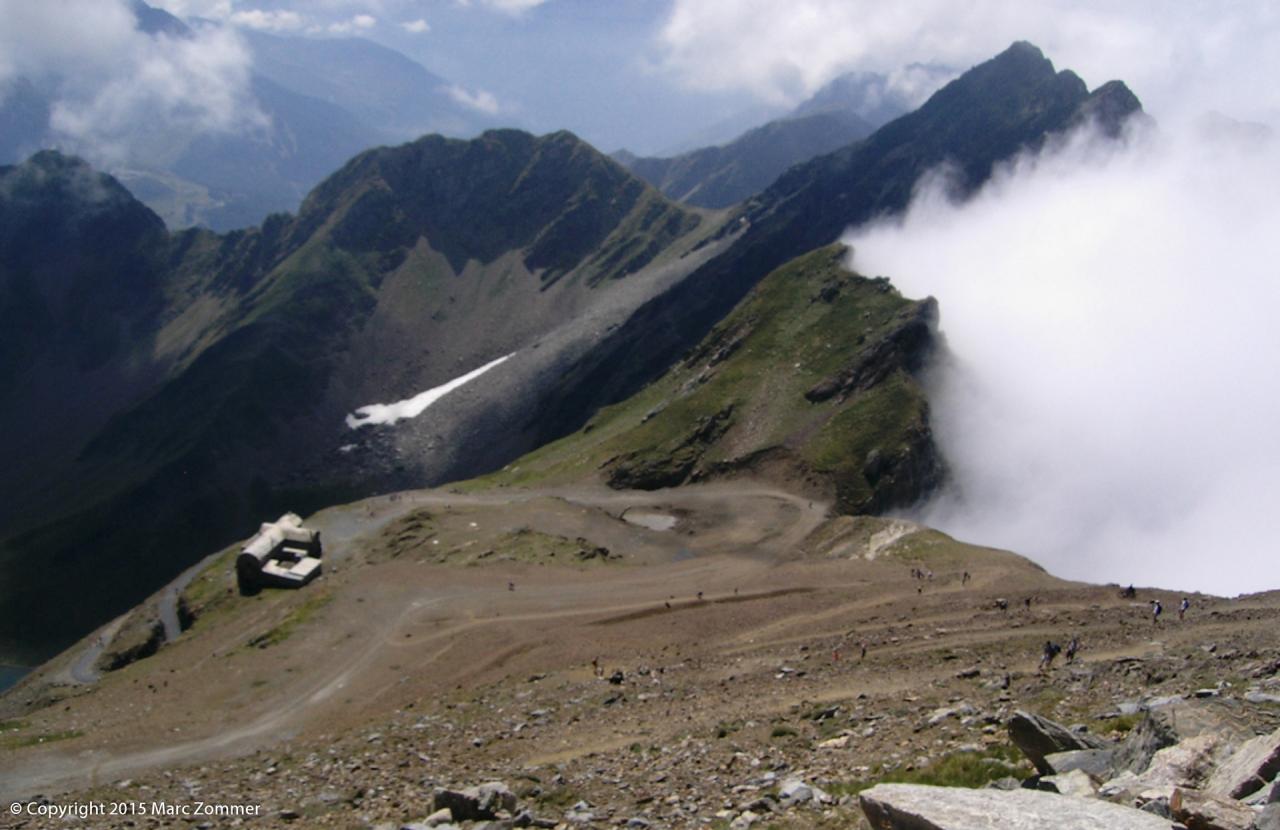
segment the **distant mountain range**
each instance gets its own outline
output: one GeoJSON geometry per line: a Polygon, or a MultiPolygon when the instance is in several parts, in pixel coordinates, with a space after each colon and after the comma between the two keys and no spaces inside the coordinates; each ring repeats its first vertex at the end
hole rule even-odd
{"type": "MultiPolygon", "coordinates": [[[[639,157],[624,150],[612,154],[626,167],[673,199],[701,207],[720,208],[730,207],[762,191],[789,167],[835,150],[870,135],[875,129],[909,111],[912,102],[906,91],[882,73],[852,72],[838,76],[788,114],[747,131],[728,142],[666,157],[639,157]]],[[[944,67],[914,65],[904,70],[918,85],[933,87],[954,73],[944,67]]]]}
{"type": "MultiPolygon", "coordinates": [[[[257,224],[269,213],[296,210],[303,196],[324,177],[357,152],[379,144],[396,143],[430,132],[469,136],[494,123],[491,117],[463,104],[450,94],[451,84],[400,53],[363,39],[286,37],[243,31],[253,56],[252,94],[271,126],[234,135],[165,133],[162,125],[148,124],[149,145],[164,144],[164,155],[139,153],[112,169],[116,176],[175,229],[202,224],[219,231],[257,224]]],[[[59,94],[60,80],[19,78],[0,97],[0,163],[17,163],[38,149],[63,147],[63,138],[50,128],[50,111],[59,94]]],[[[140,30],[154,36],[193,37],[187,24],[166,12],[135,0],[134,9],[140,30]]]]}
{"type": "Polygon", "coordinates": [[[939,90],[924,106],[837,150],[796,166],[731,213],[679,205],[572,135],[492,131],[468,142],[436,136],[359,154],[314,189],[297,211],[233,233],[170,230],[112,178],[53,151],[0,171],[0,320],[11,334],[0,343],[0,452],[10,461],[0,473],[0,650],[28,658],[47,655],[153,590],[187,564],[285,508],[303,511],[372,493],[475,477],[564,436],[580,472],[624,486],[647,487],[730,473],[755,459],[773,458],[854,513],[910,504],[938,482],[943,467],[932,446],[926,401],[909,376],[928,353],[934,305],[904,300],[882,282],[844,274],[830,245],[849,226],[905,208],[917,178],[944,161],[956,169],[961,192],[980,186],[996,164],[1091,116],[1115,125],[1141,107],[1119,82],[1090,93],[1071,72],[1057,72],[1033,45],[1017,44],[939,90]],[[393,425],[350,427],[345,417],[365,405],[408,399],[507,355],[512,357],[419,416],[393,425]],[[54,590],[81,598],[73,607],[45,601],[54,590]]]}

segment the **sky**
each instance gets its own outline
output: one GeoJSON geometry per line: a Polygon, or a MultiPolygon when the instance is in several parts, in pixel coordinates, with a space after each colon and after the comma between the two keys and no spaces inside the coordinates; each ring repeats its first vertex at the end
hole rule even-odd
{"type": "Polygon", "coordinates": [[[0,0],[0,81],[59,70],[75,78],[54,115],[62,130],[108,146],[146,140],[135,127],[162,119],[198,132],[264,129],[247,87],[253,62],[240,33],[252,28],[305,37],[360,36],[399,49],[443,77],[498,120],[542,132],[567,127],[601,148],[653,153],[753,125],[798,103],[836,75],[851,70],[883,72],[922,100],[906,67],[921,61],[966,69],[1022,38],[1094,87],[1117,77],[1130,85],[1156,123],[1116,152],[1082,134],[1038,159],[1011,165],[969,203],[951,205],[938,187],[924,186],[904,220],[850,232],[857,269],[888,276],[910,296],[936,295],[951,358],[930,376],[936,434],[953,473],[952,485],[914,514],[972,541],[1014,548],[1066,576],[1230,592],[1278,587],[1267,544],[1280,535],[1271,474],[1280,468],[1277,347],[1274,227],[1280,226],[1280,161],[1274,139],[1259,137],[1280,124],[1280,6],[1263,0],[908,0],[788,0],[155,0],[176,15],[213,21],[188,42],[141,37],[130,25],[122,0],[0,0]]]}

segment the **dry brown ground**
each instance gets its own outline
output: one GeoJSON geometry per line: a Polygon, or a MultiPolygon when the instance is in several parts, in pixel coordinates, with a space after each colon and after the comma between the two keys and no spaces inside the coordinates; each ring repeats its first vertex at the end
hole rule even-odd
{"type": "MultiPolygon", "coordinates": [[[[1166,622],[1153,626],[1143,603],[1120,599],[1115,588],[1064,582],[1012,554],[955,543],[932,533],[907,534],[868,560],[863,542],[830,551],[824,505],[761,485],[737,482],[653,493],[619,493],[591,488],[549,492],[407,493],[325,511],[311,521],[325,530],[328,574],[302,591],[233,596],[158,654],[82,687],[55,683],[74,650],[14,690],[5,705],[25,710],[16,736],[74,736],[0,750],[0,796],[58,795],[55,800],[129,795],[254,799],[270,811],[258,824],[279,823],[278,811],[304,805],[307,825],[345,827],[422,817],[431,785],[523,780],[530,802],[554,815],[579,797],[596,804],[603,824],[639,815],[659,826],[695,826],[770,790],[769,770],[834,786],[888,767],[917,765],[967,743],[998,743],[1000,717],[1023,705],[1071,722],[1095,719],[1119,702],[1228,682],[1223,696],[1239,695],[1278,650],[1280,603],[1274,594],[1233,600],[1197,597],[1189,621],[1178,623],[1172,592],[1141,592],[1164,599],[1166,622]],[[1085,647],[1078,665],[1036,674],[1039,644],[1076,635],[1085,647]],[[580,562],[547,541],[583,538],[621,558],[580,562]],[[677,516],[675,528],[657,532],[618,518],[634,508],[677,516]],[[974,710],[928,726],[930,712],[962,703],[974,710]],[[619,686],[593,676],[592,660],[626,677],[619,686]],[[264,648],[249,643],[284,626],[284,635],[264,648]],[[429,517],[406,530],[398,520],[423,509],[429,517]],[[818,722],[808,716],[830,703],[839,713],[818,722]],[[912,566],[933,570],[933,580],[912,579],[912,566]],[[1008,614],[995,609],[997,596],[1010,600],[1008,614]],[[820,746],[844,734],[844,747],[820,746]]],[[[784,819],[801,826],[847,819],[839,806],[784,819]]],[[[1269,724],[1271,706],[1259,706],[1254,721],[1269,724]]]]}

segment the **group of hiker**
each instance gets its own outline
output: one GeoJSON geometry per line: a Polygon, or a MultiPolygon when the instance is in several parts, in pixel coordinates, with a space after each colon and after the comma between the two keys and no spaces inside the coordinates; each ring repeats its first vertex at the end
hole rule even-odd
{"type": "MultiPolygon", "coordinates": [[[[1062,652],[1062,647],[1051,640],[1047,640],[1043,647],[1038,671],[1043,672],[1051,669],[1052,665],[1058,654],[1062,652]]],[[[1072,637],[1066,649],[1066,660],[1068,664],[1073,663],[1080,646],[1077,637],[1072,637]]],[[[1153,624],[1159,625],[1163,609],[1162,603],[1157,597],[1150,601],[1153,624]]],[[[1189,597],[1183,596],[1178,604],[1178,617],[1180,621],[1184,620],[1191,603],[1189,597]]],[[[1131,598],[1136,598],[1136,591],[1132,585],[1121,591],[1122,597],[1131,598]]],[[[997,599],[997,605],[1003,602],[1007,609],[1007,601],[997,599]]]]}

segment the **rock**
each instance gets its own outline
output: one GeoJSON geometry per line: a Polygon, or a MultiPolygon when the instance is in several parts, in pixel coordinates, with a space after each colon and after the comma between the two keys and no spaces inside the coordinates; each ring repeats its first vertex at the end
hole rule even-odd
{"type": "Polygon", "coordinates": [[[1172,820],[1172,814],[1170,808],[1170,804],[1168,799],[1163,797],[1152,799],[1141,805],[1140,810],[1159,816],[1159,817],[1172,820]]]}
{"type": "Polygon", "coordinates": [[[780,787],[778,793],[779,797],[784,803],[795,804],[805,803],[814,799],[814,792],[812,787],[798,779],[787,779],[780,787]]]}
{"type": "Polygon", "coordinates": [[[452,823],[453,817],[450,809],[446,808],[437,809],[437,810],[425,818],[422,823],[428,827],[436,827],[440,825],[452,823]]]}
{"type": "Polygon", "coordinates": [[[477,787],[473,787],[460,791],[444,789],[436,789],[434,796],[434,806],[437,811],[448,809],[454,822],[496,819],[500,811],[511,813],[515,812],[517,801],[515,794],[502,782],[488,782],[477,787]]]}
{"type": "Polygon", "coordinates": [[[1170,800],[1170,809],[1174,818],[1184,824],[1190,830],[1249,830],[1253,825],[1255,817],[1254,811],[1236,801],[1193,789],[1177,788],[1170,800]]]}
{"type": "Polygon", "coordinates": [[[1138,810],[1093,799],[1080,799],[1032,790],[1003,791],[988,789],[970,789],[901,784],[881,784],[860,793],[859,800],[863,811],[874,830],[1029,830],[1098,830],[1169,830],[1169,822],[1138,810]]]}
{"type": "Polygon", "coordinates": [[[1280,728],[1269,734],[1256,737],[1240,746],[1231,756],[1221,763],[1210,778],[1205,788],[1207,792],[1235,799],[1243,798],[1261,789],[1280,772],[1280,728]]]}
{"type": "Polygon", "coordinates": [[[1110,779],[1114,773],[1113,763],[1114,751],[1109,749],[1088,749],[1054,753],[1045,756],[1046,763],[1053,775],[1059,775],[1075,770],[1080,770],[1101,782],[1110,779]]]}
{"type": "Polygon", "coordinates": [[[1011,740],[1035,766],[1043,774],[1051,774],[1052,770],[1045,761],[1047,755],[1066,751],[1103,748],[1102,742],[1092,736],[1074,733],[1065,726],[1033,714],[1020,710],[1015,712],[1008,723],[1008,731],[1011,740]]]}
{"type": "Polygon", "coordinates": [[[1116,770],[1128,770],[1136,774],[1145,771],[1155,753],[1178,742],[1178,735],[1169,716],[1162,714],[1147,712],[1142,721],[1131,731],[1122,745],[1114,752],[1113,763],[1116,770]]]}
{"type": "Polygon", "coordinates": [[[747,810],[737,816],[729,825],[729,830],[746,830],[754,825],[761,818],[751,810],[747,810]]]}
{"type": "Polygon", "coordinates": [[[1214,699],[1185,701],[1147,712],[1144,718],[1116,752],[1114,767],[1118,770],[1128,769],[1141,774],[1156,751],[1189,738],[1212,733],[1226,745],[1239,744],[1255,736],[1241,722],[1237,714],[1223,701],[1214,699]]]}
{"type": "Polygon", "coordinates": [[[1087,773],[1079,769],[1075,769],[1061,774],[1046,776],[1040,779],[1043,788],[1048,788],[1052,791],[1065,795],[1083,798],[1090,798],[1096,796],[1097,786],[1087,773]]]}
{"type": "Polygon", "coordinates": [[[564,815],[565,822],[573,824],[589,824],[595,820],[592,805],[588,802],[584,800],[580,800],[573,805],[564,815]]]}
{"type": "Polygon", "coordinates": [[[1103,796],[1110,798],[1126,795],[1140,802],[1145,802],[1159,797],[1170,798],[1176,788],[1198,788],[1209,776],[1221,744],[1214,735],[1208,734],[1188,739],[1174,746],[1165,748],[1156,753],[1147,769],[1140,776],[1128,771],[1103,785],[1100,791],[1103,796]]]}
{"type": "Polygon", "coordinates": [[[1256,830],[1280,830],[1280,803],[1269,803],[1255,819],[1255,826],[1256,830]]]}

